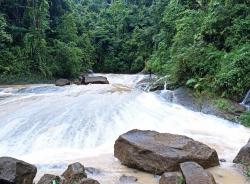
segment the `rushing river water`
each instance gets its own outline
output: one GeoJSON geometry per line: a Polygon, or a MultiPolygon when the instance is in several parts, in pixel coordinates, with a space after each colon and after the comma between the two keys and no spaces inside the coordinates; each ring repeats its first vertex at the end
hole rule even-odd
{"type": "Polygon", "coordinates": [[[221,166],[211,169],[212,172],[220,184],[242,184],[247,183],[244,177],[235,170],[231,162],[241,147],[245,145],[250,136],[250,130],[244,127],[216,117],[188,110],[181,106],[166,101],[161,96],[154,93],[147,93],[135,87],[136,83],[145,77],[144,75],[116,75],[110,74],[106,76],[111,83],[108,85],[96,85],[78,86],[74,85],[63,87],[57,87],[52,85],[5,86],[0,88],[0,156],[10,156],[18,158],[37,165],[39,169],[39,175],[45,172],[59,173],[66,167],[68,163],[75,161],[81,161],[84,165],[99,168],[102,174],[97,176],[93,175],[91,176],[99,179],[102,184],[115,184],[121,174],[136,175],[139,179],[138,183],[149,184],[157,183],[158,178],[148,174],[129,169],[123,166],[112,156],[114,143],[120,134],[135,128],[140,129],[147,129],[178,134],[187,135],[208,145],[216,149],[220,157],[228,161],[221,166]]]}

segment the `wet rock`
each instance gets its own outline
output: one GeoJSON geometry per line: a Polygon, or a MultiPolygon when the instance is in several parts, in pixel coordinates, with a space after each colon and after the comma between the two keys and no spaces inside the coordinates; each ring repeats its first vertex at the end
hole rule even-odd
{"type": "Polygon", "coordinates": [[[240,115],[240,114],[246,110],[246,107],[236,102],[228,100],[227,101],[230,107],[230,109],[226,110],[225,108],[224,110],[217,107],[214,101],[214,99],[210,99],[207,95],[201,95],[197,96],[193,91],[189,89],[184,87],[181,87],[173,91],[173,102],[181,105],[185,107],[194,111],[201,112],[208,114],[214,115],[231,121],[237,121],[237,119],[240,115]]]}
{"type": "Polygon", "coordinates": [[[96,180],[88,178],[85,178],[83,179],[79,182],[76,184],[101,184],[96,180]]]}
{"type": "Polygon", "coordinates": [[[231,121],[235,121],[236,122],[241,113],[243,113],[246,109],[244,106],[238,103],[233,101],[227,100],[228,104],[228,106],[231,108],[225,109],[220,109],[216,104],[214,100],[212,100],[204,98],[201,100],[202,104],[202,108],[201,112],[205,113],[206,114],[210,114],[226,119],[231,121]]]}
{"type": "Polygon", "coordinates": [[[74,79],[73,83],[77,85],[81,85],[81,80],[79,79],[74,79]]]}
{"type": "Polygon", "coordinates": [[[139,180],[135,177],[133,176],[129,176],[123,175],[119,178],[119,183],[117,184],[132,184],[137,182],[139,180]]]}
{"type": "Polygon", "coordinates": [[[198,99],[197,99],[192,91],[193,90],[191,90],[187,88],[181,87],[173,91],[174,94],[173,95],[174,97],[173,102],[179,104],[188,108],[194,111],[196,111],[200,112],[202,109],[202,105],[198,99]]]}
{"type": "Polygon", "coordinates": [[[52,184],[53,181],[57,181],[55,182],[60,183],[61,181],[60,177],[55,175],[47,174],[46,174],[42,176],[40,180],[39,180],[37,184],[52,184]]]}
{"type": "Polygon", "coordinates": [[[182,173],[185,179],[186,184],[216,184],[216,183],[212,174],[205,170],[198,164],[194,162],[184,162],[186,163],[181,163],[180,166],[182,173]]]}
{"type": "Polygon", "coordinates": [[[94,71],[90,69],[88,69],[87,72],[89,74],[94,74],[94,71]]]}
{"type": "Polygon", "coordinates": [[[67,183],[71,183],[78,182],[83,179],[86,178],[87,178],[87,174],[85,173],[85,169],[83,165],[77,162],[76,163],[70,164],[67,169],[62,175],[64,178],[66,182],[67,183]]]}
{"type": "Polygon", "coordinates": [[[177,135],[166,133],[159,133],[154,131],[132,130],[122,135],[116,140],[114,148],[114,156],[120,160],[122,164],[127,166],[133,168],[149,172],[155,174],[161,174],[164,172],[178,171],[179,167],[179,163],[190,161],[194,161],[207,168],[219,165],[219,161],[218,156],[215,150],[203,144],[185,136],[177,135]]]}
{"type": "Polygon", "coordinates": [[[33,180],[37,172],[37,168],[34,166],[30,164],[20,160],[18,160],[14,158],[8,157],[0,157],[0,183],[3,184],[32,184],[33,182],[33,180]]]}
{"type": "Polygon", "coordinates": [[[109,84],[109,82],[106,77],[100,76],[84,76],[82,79],[82,84],[88,85],[86,84],[109,84]]]}
{"type": "Polygon", "coordinates": [[[153,92],[153,91],[157,91],[166,89],[168,90],[172,90],[176,88],[176,84],[172,83],[170,79],[169,81],[169,75],[165,75],[167,76],[160,77],[160,78],[156,76],[153,76],[151,80],[148,82],[148,86],[147,90],[153,92]]]}
{"type": "Polygon", "coordinates": [[[92,175],[98,175],[102,174],[102,171],[99,169],[91,167],[86,167],[85,170],[88,176],[89,174],[92,175]]]}
{"type": "Polygon", "coordinates": [[[150,86],[149,91],[154,92],[152,91],[164,90],[164,84],[156,84],[152,86],[150,86]]]}
{"type": "Polygon", "coordinates": [[[238,163],[246,165],[250,165],[250,138],[248,142],[244,147],[242,147],[237,155],[233,161],[234,163],[238,163]]]}
{"type": "Polygon", "coordinates": [[[160,184],[180,184],[184,183],[183,177],[181,173],[175,172],[165,172],[161,177],[159,183],[160,184]]]}
{"type": "Polygon", "coordinates": [[[55,84],[57,86],[61,86],[70,85],[70,81],[67,79],[58,79],[55,84]]]}
{"type": "Polygon", "coordinates": [[[223,159],[223,158],[218,161],[222,162],[226,162],[226,159],[223,159]]]}
{"type": "Polygon", "coordinates": [[[168,90],[164,90],[164,91],[157,92],[158,94],[168,102],[173,102],[174,96],[174,95],[173,91],[168,90]]]}

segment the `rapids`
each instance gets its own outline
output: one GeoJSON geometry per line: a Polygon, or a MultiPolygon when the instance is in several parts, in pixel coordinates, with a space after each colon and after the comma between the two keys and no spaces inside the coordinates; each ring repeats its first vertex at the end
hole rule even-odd
{"type": "Polygon", "coordinates": [[[210,169],[220,184],[239,184],[248,183],[242,175],[238,173],[231,162],[241,147],[246,144],[250,136],[250,130],[240,125],[213,116],[191,111],[177,104],[169,103],[162,97],[158,94],[145,92],[136,87],[136,83],[148,76],[142,75],[131,75],[105,74],[110,82],[110,85],[92,85],[82,86],[72,85],[63,87],[59,87],[49,84],[9,86],[4,86],[0,87],[0,156],[9,156],[24,160],[37,165],[39,170],[39,176],[45,172],[59,173],[66,167],[68,163],[75,161],[80,161],[87,166],[96,167],[103,170],[103,176],[91,176],[98,178],[102,184],[115,184],[119,176],[124,173],[137,176],[140,183],[147,184],[152,184],[157,183],[157,177],[144,173],[135,171],[122,166],[112,155],[114,142],[120,134],[135,128],[140,129],[147,129],[178,134],[186,135],[207,144],[217,150],[219,157],[228,161],[220,167],[210,169]]]}

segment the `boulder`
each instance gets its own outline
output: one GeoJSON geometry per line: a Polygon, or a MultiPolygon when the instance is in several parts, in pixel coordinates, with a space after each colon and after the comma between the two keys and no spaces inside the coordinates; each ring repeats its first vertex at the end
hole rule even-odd
{"type": "Polygon", "coordinates": [[[70,85],[70,81],[67,79],[58,79],[55,84],[57,86],[61,86],[70,85]]]}
{"type": "Polygon", "coordinates": [[[14,159],[16,158],[6,157],[0,157],[0,183],[3,184],[32,184],[33,182],[34,177],[35,177],[37,172],[37,168],[35,166],[20,160],[14,159]]]}
{"type": "Polygon", "coordinates": [[[85,178],[83,179],[79,182],[76,184],[101,184],[96,180],[88,178],[85,178]]]}
{"type": "Polygon", "coordinates": [[[55,175],[47,174],[46,174],[42,176],[40,180],[39,180],[37,184],[52,184],[53,181],[57,181],[55,182],[60,183],[61,181],[60,177],[55,175]]]}
{"type": "Polygon", "coordinates": [[[81,85],[81,80],[79,79],[74,79],[73,82],[73,84],[80,85],[81,85]]]}
{"type": "Polygon", "coordinates": [[[180,184],[184,183],[183,177],[180,173],[176,172],[165,172],[161,177],[159,183],[160,184],[180,184]]]}
{"type": "Polygon", "coordinates": [[[82,80],[82,84],[86,84],[84,85],[91,84],[109,84],[109,82],[106,77],[100,76],[84,76],[82,80]]]}
{"type": "Polygon", "coordinates": [[[62,175],[64,178],[66,183],[71,183],[78,182],[85,178],[87,178],[87,174],[85,173],[85,169],[83,165],[77,162],[76,163],[70,164],[66,170],[62,175]]]}
{"type": "Polygon", "coordinates": [[[180,166],[181,170],[185,180],[186,184],[216,184],[216,183],[212,174],[205,170],[198,164],[194,162],[184,162],[186,163],[181,163],[180,166]]]}
{"type": "Polygon", "coordinates": [[[244,147],[242,147],[237,155],[233,161],[235,163],[240,163],[246,165],[250,165],[250,138],[248,142],[244,147]]]}
{"type": "Polygon", "coordinates": [[[183,87],[181,87],[174,90],[173,93],[174,99],[173,97],[173,102],[181,105],[190,109],[194,111],[196,111],[200,112],[202,109],[202,104],[201,100],[197,99],[197,98],[191,89],[185,88],[183,87]]]}
{"type": "Polygon", "coordinates": [[[185,107],[194,111],[200,112],[217,116],[222,118],[225,119],[236,122],[241,113],[245,112],[247,108],[237,102],[230,100],[225,100],[230,108],[221,109],[215,102],[219,100],[217,99],[213,99],[207,95],[202,95],[198,96],[190,89],[183,87],[181,87],[176,89],[172,92],[174,97],[172,101],[174,103],[175,103],[179,104],[185,107]]]}
{"type": "Polygon", "coordinates": [[[207,168],[219,165],[219,161],[217,153],[215,150],[202,143],[195,141],[190,138],[185,136],[177,135],[166,133],[159,133],[155,131],[132,130],[122,135],[116,140],[114,148],[114,156],[120,160],[122,164],[127,166],[133,168],[149,172],[155,174],[161,174],[165,172],[179,171],[179,163],[190,161],[194,161],[207,168]]]}
{"type": "Polygon", "coordinates": [[[129,176],[123,175],[119,178],[119,180],[118,184],[132,184],[137,182],[139,180],[135,177],[133,176],[129,176]]]}

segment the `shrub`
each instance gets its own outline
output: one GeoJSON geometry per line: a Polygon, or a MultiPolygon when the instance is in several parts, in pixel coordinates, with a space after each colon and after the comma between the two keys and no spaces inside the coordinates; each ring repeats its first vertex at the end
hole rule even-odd
{"type": "MultiPolygon", "coordinates": [[[[242,113],[240,117],[240,120],[241,124],[247,127],[250,127],[250,111],[245,111],[247,112],[242,113]]],[[[249,169],[249,175],[250,173],[250,167],[249,169]]]]}

